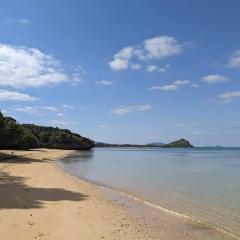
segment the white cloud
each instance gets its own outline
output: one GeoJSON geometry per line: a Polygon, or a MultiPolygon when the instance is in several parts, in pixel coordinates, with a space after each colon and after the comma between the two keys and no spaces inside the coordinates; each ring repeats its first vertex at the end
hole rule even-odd
{"type": "Polygon", "coordinates": [[[230,91],[232,92],[227,92],[219,95],[218,98],[224,102],[227,103],[232,101],[237,98],[240,98],[240,91],[230,91]]]}
{"type": "Polygon", "coordinates": [[[51,120],[47,122],[49,123],[48,124],[55,126],[60,126],[65,125],[68,123],[66,121],[56,120],[51,120]]]}
{"type": "Polygon", "coordinates": [[[238,50],[234,52],[231,56],[229,60],[228,66],[234,68],[240,68],[240,50],[238,50]]]}
{"type": "Polygon", "coordinates": [[[214,84],[228,81],[228,78],[222,75],[216,74],[211,74],[213,75],[208,75],[203,77],[203,78],[200,80],[209,84],[214,84]]]}
{"type": "Polygon", "coordinates": [[[129,62],[125,60],[121,59],[117,59],[119,58],[112,60],[114,61],[109,62],[109,64],[112,69],[112,70],[117,71],[122,70],[126,70],[128,68],[129,62]]]}
{"type": "Polygon", "coordinates": [[[109,63],[110,67],[115,71],[124,70],[128,68],[129,64],[129,60],[133,57],[134,51],[134,47],[126,47],[122,49],[119,52],[114,55],[114,60],[110,62],[109,63]]]}
{"type": "Polygon", "coordinates": [[[166,72],[169,67],[169,65],[167,65],[163,67],[159,67],[155,65],[149,65],[147,66],[146,67],[146,71],[149,72],[166,72]]]}
{"type": "Polygon", "coordinates": [[[171,84],[160,86],[154,86],[150,88],[150,90],[154,90],[167,91],[174,91],[180,88],[181,86],[190,84],[190,81],[188,80],[177,80],[171,84]]]}
{"type": "Polygon", "coordinates": [[[17,107],[13,108],[14,111],[21,112],[29,113],[30,114],[41,115],[38,109],[35,107],[25,106],[27,107],[17,107]]]}
{"type": "Polygon", "coordinates": [[[75,107],[71,105],[66,104],[62,104],[61,107],[67,109],[75,109],[75,107]]]}
{"type": "Polygon", "coordinates": [[[97,85],[100,85],[109,86],[113,84],[113,82],[108,80],[101,80],[99,81],[95,81],[96,86],[97,85]]]}
{"type": "Polygon", "coordinates": [[[192,87],[197,88],[200,86],[197,84],[191,84],[192,87]]]}
{"type": "Polygon", "coordinates": [[[72,73],[71,80],[73,85],[77,85],[76,84],[81,82],[82,80],[80,74],[81,73],[74,73],[73,75],[72,73]]]}
{"type": "Polygon", "coordinates": [[[151,72],[157,71],[158,67],[155,65],[149,65],[146,67],[146,71],[151,72]]]}
{"type": "Polygon", "coordinates": [[[15,111],[28,113],[33,114],[35,114],[41,116],[45,115],[43,113],[44,109],[46,111],[50,111],[54,112],[58,111],[58,108],[53,106],[28,106],[20,107],[18,106],[12,109],[15,111]]]}
{"type": "Polygon", "coordinates": [[[24,25],[30,24],[30,21],[27,19],[20,19],[17,21],[21,24],[25,24],[24,25]]]}
{"type": "Polygon", "coordinates": [[[178,80],[173,83],[175,85],[187,85],[191,82],[188,80],[178,80]]]}
{"type": "Polygon", "coordinates": [[[142,69],[140,68],[143,67],[139,64],[131,64],[131,69],[136,70],[142,69]]]}
{"type": "Polygon", "coordinates": [[[54,111],[58,111],[58,108],[53,106],[41,106],[38,108],[42,108],[43,110],[54,111]]]}
{"type": "Polygon", "coordinates": [[[64,72],[60,62],[50,55],[44,53],[37,49],[24,47],[20,47],[2,44],[0,44],[0,86],[9,86],[14,88],[37,87],[45,85],[54,84],[65,82],[75,82],[79,81],[79,75],[74,74],[70,76],[64,72]]]}
{"type": "Polygon", "coordinates": [[[125,59],[126,60],[130,60],[132,57],[134,53],[134,47],[129,46],[131,47],[126,47],[122,49],[116,54],[115,53],[115,58],[125,59]]]}
{"type": "Polygon", "coordinates": [[[169,65],[168,64],[163,67],[161,67],[151,64],[153,65],[150,65],[146,66],[146,71],[149,72],[166,72],[169,67],[169,65]]]}
{"type": "Polygon", "coordinates": [[[150,58],[156,58],[158,59],[174,55],[176,55],[182,52],[182,47],[175,38],[168,36],[159,36],[154,38],[145,40],[144,43],[144,48],[147,52],[147,56],[150,58]]]}
{"type": "MultiPolygon", "coordinates": [[[[116,71],[125,70],[130,67],[134,70],[140,69],[140,64],[135,61],[156,60],[168,57],[179,54],[183,51],[183,45],[178,43],[178,42],[175,38],[168,36],[158,36],[153,38],[144,40],[144,42],[140,45],[130,46],[122,48],[121,50],[114,55],[113,60],[109,62],[109,66],[110,66],[112,70],[116,71]]],[[[167,68],[159,68],[159,71],[165,71],[167,68]]]]}
{"type": "Polygon", "coordinates": [[[62,113],[58,113],[57,116],[62,117],[66,116],[62,113]]]}
{"type": "Polygon", "coordinates": [[[195,135],[205,135],[206,133],[207,132],[196,130],[192,131],[192,134],[195,135]]]}
{"type": "Polygon", "coordinates": [[[119,106],[114,108],[114,109],[110,112],[114,114],[123,115],[135,112],[140,112],[147,111],[151,109],[151,105],[132,105],[128,106],[119,106]]]}
{"type": "Polygon", "coordinates": [[[173,84],[168,84],[170,85],[158,86],[154,86],[150,88],[150,90],[154,90],[169,91],[174,91],[178,89],[179,87],[178,86],[173,84]]]}
{"type": "Polygon", "coordinates": [[[27,94],[25,94],[13,91],[4,90],[0,90],[0,101],[33,101],[37,99],[27,94]]]}

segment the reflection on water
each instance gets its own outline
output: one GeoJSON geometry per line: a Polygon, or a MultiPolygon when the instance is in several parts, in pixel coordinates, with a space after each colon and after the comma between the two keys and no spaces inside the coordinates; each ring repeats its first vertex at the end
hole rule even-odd
{"type": "Polygon", "coordinates": [[[89,150],[91,151],[75,151],[72,155],[68,156],[61,160],[62,162],[66,164],[70,164],[72,163],[82,161],[80,162],[87,161],[93,159],[95,153],[94,150],[89,150]]]}
{"type": "Polygon", "coordinates": [[[240,222],[240,149],[213,149],[169,149],[147,148],[142,149],[136,148],[121,149],[117,148],[102,148],[89,151],[76,152],[73,156],[69,156],[60,162],[62,167],[73,174],[89,181],[114,188],[131,194],[137,197],[145,199],[152,203],[177,212],[188,215],[214,226],[222,227],[239,235],[240,222]]]}

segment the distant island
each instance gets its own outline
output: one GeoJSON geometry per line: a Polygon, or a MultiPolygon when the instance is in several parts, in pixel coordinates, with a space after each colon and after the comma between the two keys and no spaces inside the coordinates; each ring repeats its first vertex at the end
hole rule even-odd
{"type": "Polygon", "coordinates": [[[190,142],[183,138],[180,139],[176,141],[171,142],[167,144],[162,145],[161,147],[170,148],[193,148],[194,146],[190,144],[190,142]]]}
{"type": "Polygon", "coordinates": [[[79,150],[89,150],[95,146],[93,141],[80,135],[76,133],[72,133],[70,130],[51,127],[47,127],[30,124],[19,124],[14,118],[8,117],[4,117],[0,111],[0,149],[20,149],[27,150],[33,148],[52,148],[56,149],[79,150]]]}
{"type": "Polygon", "coordinates": [[[156,147],[173,148],[191,148],[195,147],[187,140],[182,138],[181,139],[165,144],[160,142],[145,144],[139,145],[141,144],[113,144],[107,143],[95,142],[95,147],[156,147]]]}

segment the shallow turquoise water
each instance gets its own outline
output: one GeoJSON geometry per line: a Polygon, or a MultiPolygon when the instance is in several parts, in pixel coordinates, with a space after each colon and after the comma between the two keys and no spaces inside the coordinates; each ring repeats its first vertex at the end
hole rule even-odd
{"type": "Polygon", "coordinates": [[[240,149],[214,149],[202,148],[188,149],[132,148],[100,148],[87,152],[76,152],[75,156],[70,156],[64,159],[60,163],[61,167],[68,171],[72,174],[89,181],[125,192],[154,204],[153,206],[160,206],[178,213],[189,216],[206,224],[240,236],[240,149]]]}

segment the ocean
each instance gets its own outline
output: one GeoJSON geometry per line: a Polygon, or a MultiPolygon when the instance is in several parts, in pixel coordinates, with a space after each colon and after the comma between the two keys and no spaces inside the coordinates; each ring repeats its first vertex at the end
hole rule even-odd
{"type": "Polygon", "coordinates": [[[177,149],[155,148],[97,148],[91,151],[80,151],[59,161],[60,167],[78,177],[96,184],[113,189],[139,200],[148,205],[154,208],[162,210],[171,214],[198,222],[211,227],[240,239],[240,148],[199,148],[177,149]]]}

